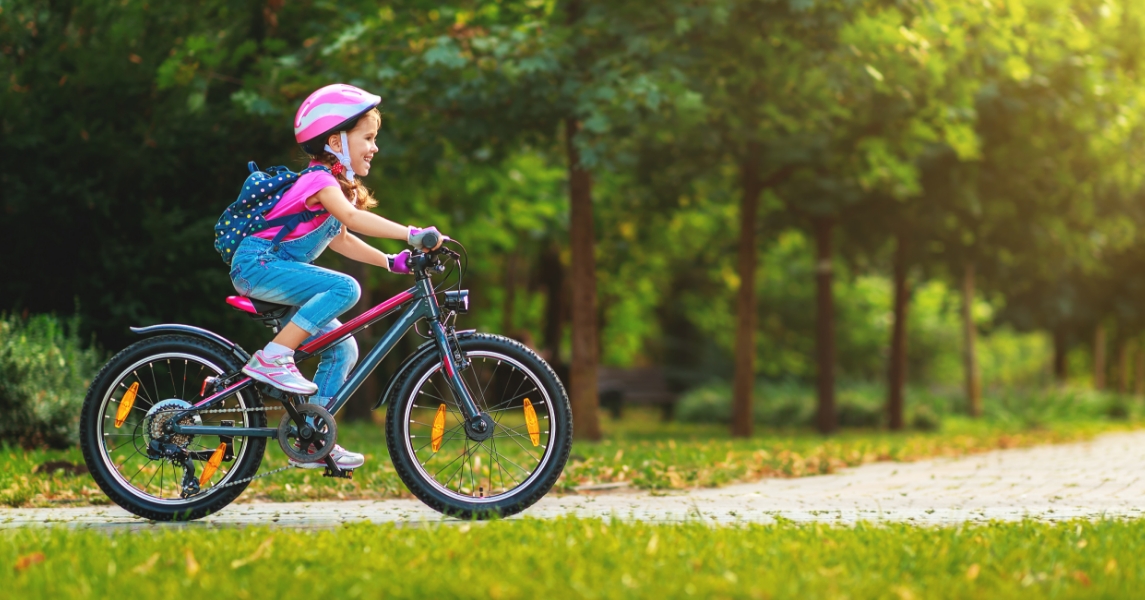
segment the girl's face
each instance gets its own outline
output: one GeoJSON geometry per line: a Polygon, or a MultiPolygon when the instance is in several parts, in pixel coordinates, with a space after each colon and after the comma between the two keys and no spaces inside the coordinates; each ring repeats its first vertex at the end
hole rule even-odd
{"type": "MultiPolygon", "coordinates": [[[[372,159],[378,150],[376,143],[377,132],[380,126],[379,119],[374,115],[368,114],[361,118],[353,129],[347,132],[347,139],[352,170],[359,176],[365,177],[369,173],[372,159]]],[[[341,147],[341,135],[335,134],[328,139],[328,143],[331,147],[340,152],[344,151],[341,147]]]]}

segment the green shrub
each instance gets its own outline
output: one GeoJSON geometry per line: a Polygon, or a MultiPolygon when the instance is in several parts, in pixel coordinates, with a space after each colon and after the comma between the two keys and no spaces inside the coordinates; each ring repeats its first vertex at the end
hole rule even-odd
{"type": "Polygon", "coordinates": [[[922,405],[915,408],[910,419],[910,427],[919,431],[937,431],[941,429],[941,419],[936,411],[928,405],[922,405]]]}
{"type": "MultiPolygon", "coordinates": [[[[778,383],[766,382],[756,386],[753,395],[753,420],[756,424],[772,427],[813,427],[816,410],[816,391],[812,387],[797,383],[778,383]]],[[[879,427],[885,420],[884,394],[878,386],[867,384],[849,384],[840,388],[837,399],[837,412],[840,425],[846,427],[879,427]]],[[[727,423],[731,416],[731,387],[725,383],[717,383],[692,390],[684,394],[677,408],[678,419],[684,422],[703,423],[727,423]]]]}
{"type": "Polygon", "coordinates": [[[0,412],[5,416],[0,421],[0,439],[16,442],[27,447],[38,446],[65,447],[78,442],[78,417],[85,393],[96,370],[102,361],[97,350],[83,347],[78,336],[78,317],[63,321],[53,316],[41,315],[25,319],[16,316],[2,315],[0,319],[0,412]]]}
{"type": "MultiPolygon", "coordinates": [[[[1129,397],[1112,393],[1065,387],[1008,388],[984,390],[982,402],[983,418],[993,423],[1014,425],[1029,429],[1044,428],[1048,423],[1133,420],[1145,417],[1145,406],[1129,397]]],[[[813,427],[816,408],[816,390],[809,384],[764,382],[754,389],[753,419],[757,424],[776,427],[813,427]]],[[[906,390],[906,419],[912,428],[924,431],[939,430],[944,417],[967,415],[967,407],[961,387],[935,387],[908,386],[906,390]]],[[[869,428],[886,426],[886,388],[879,384],[846,381],[837,388],[837,418],[840,426],[869,428]]],[[[731,413],[731,387],[725,383],[717,382],[691,390],[682,396],[677,412],[680,421],[702,423],[727,423],[731,413]]]]}

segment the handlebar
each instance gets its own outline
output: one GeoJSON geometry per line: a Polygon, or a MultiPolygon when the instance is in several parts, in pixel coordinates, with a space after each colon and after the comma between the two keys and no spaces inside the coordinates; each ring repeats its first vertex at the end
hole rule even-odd
{"type": "Polygon", "coordinates": [[[436,232],[430,231],[424,233],[421,242],[426,251],[437,247],[441,241],[441,236],[436,232]]]}
{"type": "MultiPolygon", "coordinates": [[[[423,273],[428,277],[431,271],[440,273],[444,271],[443,258],[460,259],[462,255],[442,245],[434,249],[415,250],[411,258],[414,271],[423,273]]],[[[424,247],[430,248],[446,241],[451,241],[451,238],[430,231],[422,241],[424,247]]]]}

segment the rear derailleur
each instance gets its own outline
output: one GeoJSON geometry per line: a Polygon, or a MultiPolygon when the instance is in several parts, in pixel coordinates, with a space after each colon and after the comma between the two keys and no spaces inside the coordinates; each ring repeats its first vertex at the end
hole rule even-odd
{"type": "Polygon", "coordinates": [[[167,460],[174,466],[183,468],[183,476],[180,491],[182,497],[186,498],[198,494],[200,490],[200,484],[198,479],[192,453],[176,444],[167,443],[158,439],[154,439],[149,442],[147,449],[147,456],[152,460],[167,460]]]}

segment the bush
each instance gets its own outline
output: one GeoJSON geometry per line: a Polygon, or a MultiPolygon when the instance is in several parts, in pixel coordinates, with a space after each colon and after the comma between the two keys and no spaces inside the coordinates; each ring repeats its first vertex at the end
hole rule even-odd
{"type": "MultiPolygon", "coordinates": [[[[1134,420],[1145,417],[1145,407],[1128,397],[1084,389],[1051,387],[1022,389],[994,389],[983,392],[983,419],[994,423],[1018,425],[1033,429],[1044,427],[1047,423],[1123,420],[1134,420]]],[[[813,427],[816,408],[816,391],[811,385],[795,383],[761,383],[755,389],[753,415],[756,424],[777,427],[813,427]]],[[[943,419],[949,416],[965,416],[968,410],[961,388],[927,388],[909,385],[906,391],[906,422],[916,430],[931,431],[940,430],[943,419]]],[[[852,382],[841,384],[837,391],[837,418],[839,426],[869,428],[886,426],[886,388],[878,384],[852,382]]],[[[731,387],[725,383],[715,383],[685,392],[678,407],[678,418],[685,422],[727,423],[731,413],[731,387]]]]}
{"type": "MultiPolygon", "coordinates": [[[[816,408],[815,388],[796,383],[774,383],[768,382],[757,385],[754,391],[753,421],[757,424],[772,427],[813,427],[816,408]]],[[[866,384],[854,384],[841,387],[837,397],[838,424],[845,427],[879,427],[885,420],[884,398],[878,386],[866,384]]],[[[678,419],[684,422],[717,423],[728,423],[731,417],[731,387],[725,383],[717,383],[695,389],[684,394],[677,408],[678,419]]]]}
{"type": "Polygon", "coordinates": [[[97,349],[83,347],[78,336],[78,318],[62,321],[53,316],[42,315],[24,319],[14,316],[0,315],[0,414],[0,439],[17,442],[25,447],[46,446],[61,448],[76,444],[78,440],[78,417],[85,393],[96,370],[102,362],[97,349]]]}
{"type": "Polygon", "coordinates": [[[910,424],[913,429],[920,431],[937,431],[941,429],[941,419],[937,413],[929,406],[923,405],[915,408],[911,417],[910,424]]]}

